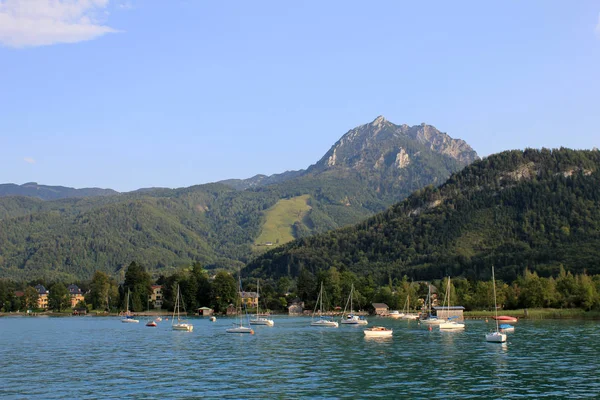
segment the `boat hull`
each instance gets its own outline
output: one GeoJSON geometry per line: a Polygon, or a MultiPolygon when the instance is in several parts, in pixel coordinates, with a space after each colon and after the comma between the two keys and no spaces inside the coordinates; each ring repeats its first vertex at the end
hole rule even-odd
{"type": "Polygon", "coordinates": [[[363,330],[365,337],[392,337],[393,333],[393,330],[385,328],[379,327],[374,327],[372,328],[363,330]]]}
{"type": "Polygon", "coordinates": [[[139,320],[138,320],[131,318],[126,318],[121,320],[122,323],[139,323],[139,320]]]}
{"type": "Polygon", "coordinates": [[[274,326],[274,321],[269,319],[263,318],[260,318],[256,319],[251,319],[250,321],[250,325],[255,325],[270,326],[274,326]]]}
{"type": "Polygon", "coordinates": [[[421,323],[425,325],[439,325],[444,323],[446,321],[442,319],[432,318],[428,318],[426,319],[420,320],[421,323]]]}
{"type": "Polygon", "coordinates": [[[485,336],[487,342],[501,343],[506,342],[507,338],[507,335],[499,332],[495,332],[487,334],[486,333],[486,338],[485,336]]]}
{"type": "Polygon", "coordinates": [[[439,325],[440,330],[460,330],[465,328],[465,324],[454,322],[446,322],[439,325]]]}
{"type": "Polygon", "coordinates": [[[311,321],[311,326],[326,327],[337,327],[339,326],[337,322],[333,321],[320,320],[312,322],[311,321]]]}
{"type": "Polygon", "coordinates": [[[174,331],[185,331],[192,332],[193,330],[193,325],[189,324],[174,324],[173,323],[172,328],[174,331]]]}
{"type": "Polygon", "coordinates": [[[491,317],[494,319],[501,322],[510,322],[514,323],[518,322],[518,318],[509,316],[498,316],[496,317],[491,317]]]}
{"type": "Polygon", "coordinates": [[[236,327],[234,328],[230,328],[225,331],[228,333],[245,333],[254,334],[254,332],[251,328],[247,327],[236,327]]]}
{"type": "Polygon", "coordinates": [[[416,314],[407,314],[403,315],[402,319],[411,320],[415,320],[419,319],[419,316],[416,314]]]}
{"type": "Polygon", "coordinates": [[[147,323],[146,322],[146,326],[151,327],[155,327],[157,326],[156,322],[152,321],[151,321],[147,323]]]}

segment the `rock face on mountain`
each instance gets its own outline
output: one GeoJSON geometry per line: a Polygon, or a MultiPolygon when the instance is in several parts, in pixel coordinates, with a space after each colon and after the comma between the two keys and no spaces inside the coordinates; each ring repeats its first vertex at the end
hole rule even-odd
{"type": "Polygon", "coordinates": [[[359,178],[367,181],[369,186],[382,195],[396,198],[403,197],[415,190],[429,184],[440,184],[451,174],[478,159],[476,152],[463,140],[454,139],[432,126],[424,124],[416,126],[396,125],[379,116],[369,124],[362,125],[349,131],[314,165],[308,168],[307,173],[315,175],[322,174],[342,174],[350,172],[357,174],[359,178]]]}
{"type": "Polygon", "coordinates": [[[372,122],[353,129],[346,133],[325,155],[314,167],[314,169],[341,168],[350,168],[360,170],[379,170],[384,167],[389,166],[401,170],[410,164],[410,160],[420,156],[419,151],[429,150],[440,155],[444,155],[464,165],[470,164],[478,158],[476,153],[464,140],[454,139],[432,126],[424,124],[416,126],[396,125],[386,120],[383,116],[379,116],[372,122]]]}

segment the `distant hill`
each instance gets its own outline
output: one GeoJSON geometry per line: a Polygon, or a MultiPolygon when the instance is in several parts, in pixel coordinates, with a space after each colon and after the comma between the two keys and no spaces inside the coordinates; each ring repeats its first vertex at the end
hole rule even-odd
{"type": "Polygon", "coordinates": [[[417,191],[405,200],[357,225],[298,240],[269,251],[249,264],[246,271],[256,276],[280,277],[290,274],[296,276],[302,268],[314,272],[334,266],[341,270],[348,269],[356,273],[373,277],[381,283],[406,275],[415,280],[438,279],[449,275],[488,279],[492,264],[496,266],[497,276],[511,282],[527,267],[545,276],[558,273],[561,263],[568,271],[600,274],[600,151],[546,150],[528,150],[524,151],[508,151],[477,161],[449,178],[445,183],[437,188],[431,186],[417,191]]]}
{"type": "Polygon", "coordinates": [[[379,116],[375,121],[350,130],[318,162],[304,170],[287,172],[270,176],[258,176],[245,180],[232,180],[177,189],[149,188],[126,193],[106,192],[91,192],[89,197],[73,197],[42,201],[38,198],[13,196],[0,198],[0,276],[23,278],[42,277],[53,280],[58,277],[89,278],[96,269],[117,275],[122,267],[135,260],[155,273],[165,273],[168,269],[198,261],[207,267],[235,269],[262,252],[292,240],[354,224],[390,206],[423,186],[440,183],[478,156],[464,141],[454,139],[425,124],[414,127],[392,124],[379,116]]]}
{"type": "Polygon", "coordinates": [[[0,197],[5,196],[20,196],[33,197],[45,200],[53,200],[67,198],[117,195],[120,193],[111,189],[89,188],[76,189],[68,187],[40,185],[34,182],[30,182],[22,185],[10,184],[0,184],[0,197]]]}

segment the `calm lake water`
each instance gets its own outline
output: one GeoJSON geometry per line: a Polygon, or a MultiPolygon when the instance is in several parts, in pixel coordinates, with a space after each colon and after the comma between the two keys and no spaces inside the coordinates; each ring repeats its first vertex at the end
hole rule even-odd
{"type": "Polygon", "coordinates": [[[519,321],[506,345],[486,343],[483,336],[496,325],[482,321],[467,321],[463,332],[440,332],[436,326],[430,331],[414,322],[370,317],[370,323],[394,328],[393,339],[365,339],[362,327],[317,328],[309,326],[310,318],[275,316],[275,327],[255,327],[256,335],[226,334],[233,319],[221,318],[214,322],[199,318],[189,319],[195,324],[193,333],[171,331],[170,321],[162,321],[157,328],[146,327],[144,319],[138,324],[123,324],[117,317],[0,317],[0,398],[90,399],[101,398],[367,398],[541,398],[600,398],[600,323],[583,321],[519,321]]]}

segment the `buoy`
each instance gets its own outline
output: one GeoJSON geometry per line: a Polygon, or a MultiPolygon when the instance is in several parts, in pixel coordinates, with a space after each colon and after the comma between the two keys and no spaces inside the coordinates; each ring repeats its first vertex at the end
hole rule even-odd
{"type": "Polygon", "coordinates": [[[429,328],[429,331],[432,331],[432,326],[429,326],[428,330],[429,328]]]}
{"type": "Polygon", "coordinates": [[[485,322],[488,323],[488,319],[486,317],[485,322]]]}

